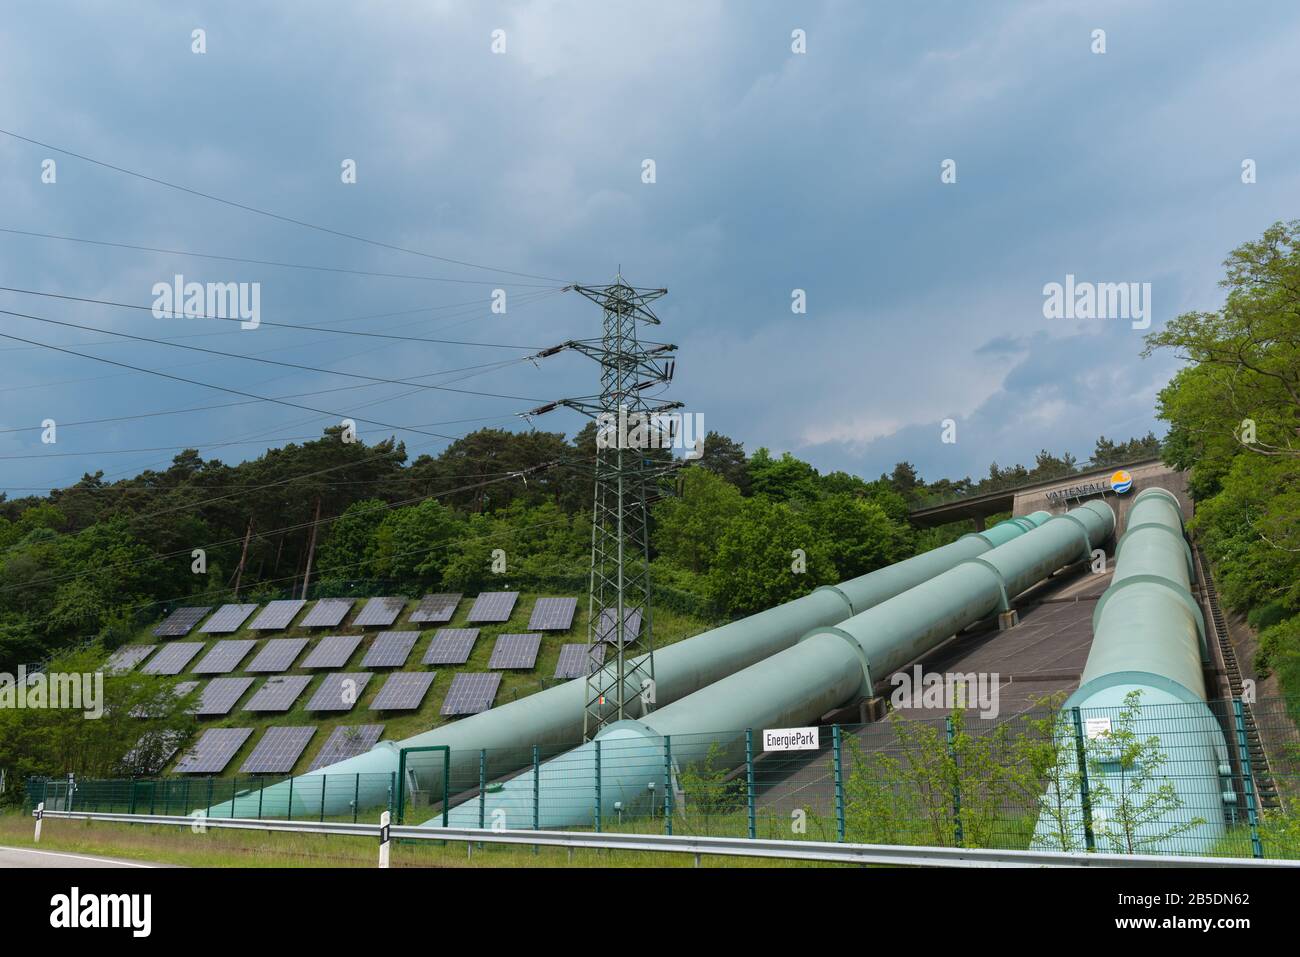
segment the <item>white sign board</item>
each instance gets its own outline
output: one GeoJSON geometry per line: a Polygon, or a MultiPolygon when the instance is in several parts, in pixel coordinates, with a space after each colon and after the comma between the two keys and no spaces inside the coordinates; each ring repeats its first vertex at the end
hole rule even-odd
{"type": "Polygon", "coordinates": [[[1086,735],[1088,739],[1095,739],[1107,734],[1111,731],[1111,722],[1110,717],[1086,718],[1086,735]]]}
{"type": "Polygon", "coordinates": [[[819,750],[819,729],[814,726],[804,728],[768,729],[763,730],[763,752],[779,751],[819,750]]]}

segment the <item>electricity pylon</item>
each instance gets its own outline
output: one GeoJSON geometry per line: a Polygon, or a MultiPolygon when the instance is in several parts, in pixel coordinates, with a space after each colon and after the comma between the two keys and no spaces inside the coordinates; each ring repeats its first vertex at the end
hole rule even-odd
{"type": "Polygon", "coordinates": [[[563,405],[593,417],[597,424],[587,644],[588,672],[584,713],[584,740],[591,740],[607,723],[646,714],[654,705],[653,629],[649,559],[649,501],[660,479],[677,465],[671,454],[674,429],[662,427],[663,415],[682,406],[680,402],[656,403],[654,393],[671,381],[675,365],[673,344],[642,342],[639,326],[661,324],[649,305],[667,293],[666,289],[637,288],[627,284],[619,273],[611,284],[600,288],[577,285],[569,287],[603,308],[603,327],[601,339],[571,341],[542,355],[573,348],[600,363],[602,389],[598,396],[559,400],[525,414],[530,418],[563,405]],[[612,662],[605,658],[602,646],[615,654],[612,662]]]}

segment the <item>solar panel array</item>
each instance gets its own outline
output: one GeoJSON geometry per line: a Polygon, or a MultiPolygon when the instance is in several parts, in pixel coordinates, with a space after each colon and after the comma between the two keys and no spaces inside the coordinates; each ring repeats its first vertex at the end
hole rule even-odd
{"type": "Polygon", "coordinates": [[[324,636],[299,667],[306,669],[344,667],[362,640],[361,636],[324,636]]]}
{"type": "Polygon", "coordinates": [[[567,678],[585,677],[603,663],[606,645],[601,643],[594,646],[594,664],[585,644],[566,644],[562,646],[554,675],[555,678],[567,678]]]}
{"type": "Polygon", "coordinates": [[[502,634],[496,639],[488,667],[492,669],[530,669],[534,667],[540,646],[541,636],[536,634],[502,634]]]}
{"type": "Polygon", "coordinates": [[[441,629],[437,630],[431,643],[422,660],[422,664],[464,664],[469,658],[480,631],[477,627],[465,629],[441,629]]]}
{"type": "Polygon", "coordinates": [[[204,647],[203,642],[177,642],[163,647],[142,669],[143,673],[159,675],[175,675],[180,673],[194,656],[204,647]]]}
{"type": "Polygon", "coordinates": [[[253,733],[252,728],[210,728],[205,731],[194,746],[184,754],[174,769],[175,773],[196,773],[217,774],[223,771],[235,754],[253,733]]]}
{"type": "Polygon", "coordinates": [[[152,633],[155,637],[165,638],[170,637],[180,637],[188,634],[198,622],[210,611],[212,606],[202,607],[181,607],[173,611],[165,620],[155,627],[152,633]]]}
{"type": "Polygon", "coordinates": [[[315,726],[282,726],[268,728],[240,769],[240,773],[287,773],[291,770],[317,730],[315,726]]]}
{"type": "Polygon", "coordinates": [[[334,627],[340,624],[354,603],[354,599],[342,598],[327,598],[318,600],[300,623],[300,627],[334,627]]]}
{"type": "Polygon", "coordinates": [[[368,673],[335,672],[327,675],[307,706],[307,711],[350,711],[360,698],[365,687],[372,675],[368,673]]]}
{"type": "Polygon", "coordinates": [[[258,606],[255,602],[251,604],[224,604],[200,629],[200,633],[213,634],[227,634],[237,631],[258,606]]]}
{"type": "Polygon", "coordinates": [[[228,714],[242,695],[252,684],[254,679],[250,677],[226,677],[212,679],[203,690],[199,703],[194,713],[199,716],[216,716],[228,714]]]}
{"type": "Polygon", "coordinates": [[[287,628],[300,609],[306,604],[304,600],[276,600],[269,603],[249,626],[252,630],[275,631],[287,628]]]}
{"type": "Polygon", "coordinates": [[[462,673],[455,675],[445,696],[440,714],[444,716],[450,716],[479,713],[490,708],[497,692],[502,676],[498,673],[462,673]]]}
{"type": "Polygon", "coordinates": [[[412,623],[444,623],[451,620],[462,597],[462,593],[439,593],[423,596],[416,610],[412,612],[408,620],[412,623]]]}
{"type": "Polygon", "coordinates": [[[476,599],[467,618],[467,622],[504,622],[509,619],[520,592],[493,592],[481,593],[476,599]]]}
{"type": "Polygon", "coordinates": [[[370,705],[370,710],[380,711],[401,710],[414,710],[419,708],[433,681],[437,672],[398,672],[390,675],[370,705]]]}
{"type": "Polygon", "coordinates": [[[254,712],[283,712],[289,710],[313,678],[309,675],[295,675],[293,676],[280,676],[268,678],[265,682],[245,705],[243,710],[254,712]]]}
{"type": "Polygon", "coordinates": [[[401,612],[405,604],[405,599],[401,597],[376,597],[368,600],[353,622],[353,627],[386,627],[392,624],[401,612]]]}
{"type": "MultiPolygon", "coordinates": [[[[597,640],[616,644],[618,639],[616,626],[617,612],[616,608],[605,608],[599,618],[597,640]]],[[[624,608],[624,643],[631,643],[639,634],[642,622],[642,609],[624,608]]]]}
{"type": "Polygon", "coordinates": [[[404,665],[420,635],[419,631],[384,631],[379,633],[371,645],[362,662],[362,667],[400,667],[404,665]]]}
{"type": "Polygon", "coordinates": [[[530,631],[566,631],[571,629],[578,599],[569,597],[538,598],[532,611],[528,626],[530,631]]]}
{"type": "Polygon", "coordinates": [[[146,645],[127,645],[116,650],[105,662],[104,671],[111,673],[126,672],[132,669],[158,647],[154,644],[146,645]]]}
{"type": "Polygon", "coordinates": [[[313,760],[308,770],[313,771],[368,751],[378,742],[383,730],[384,724],[337,726],[313,760]]]}
{"type": "Polygon", "coordinates": [[[245,670],[249,673],[269,673],[286,671],[309,641],[305,638],[269,639],[245,670]]]}
{"type": "Polygon", "coordinates": [[[224,674],[234,670],[257,643],[252,639],[231,640],[227,639],[216,642],[209,652],[192,669],[192,674],[224,674]]]}

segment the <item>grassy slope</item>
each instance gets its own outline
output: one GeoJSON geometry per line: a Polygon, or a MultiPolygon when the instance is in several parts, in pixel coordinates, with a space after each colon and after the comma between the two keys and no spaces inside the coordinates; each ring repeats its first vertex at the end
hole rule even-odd
{"type": "MultiPolygon", "coordinates": [[[[465,620],[473,603],[472,595],[464,597],[450,622],[423,630],[402,671],[437,671],[437,675],[420,709],[408,712],[374,712],[368,707],[394,669],[362,669],[361,663],[379,628],[290,629],[265,635],[249,632],[246,626],[234,634],[217,636],[192,635],[167,641],[205,640],[205,648],[196,654],[180,677],[184,680],[244,676],[256,679],[226,716],[200,719],[201,730],[211,727],[252,727],[254,733],[226,767],[223,777],[235,776],[260,739],[262,729],[273,726],[318,725],[318,730],[294,768],[294,773],[304,773],[336,725],[384,724],[383,739],[402,739],[448,722],[438,714],[454,673],[486,671],[496,637],[503,633],[524,633],[537,595],[526,592],[519,597],[508,623],[470,626],[465,620]],[[266,675],[248,675],[242,669],[252,662],[267,640],[286,637],[306,637],[313,640],[296,659],[299,663],[307,658],[318,637],[328,634],[365,635],[362,641],[342,671],[369,671],[373,674],[356,706],[347,715],[312,714],[305,709],[327,671],[293,668],[283,674],[312,674],[316,676],[289,711],[276,714],[257,714],[241,709],[263,684],[266,675]],[[437,628],[477,627],[481,630],[470,659],[463,665],[426,666],[420,663],[437,628]],[[240,667],[227,675],[189,676],[189,671],[219,639],[258,639],[257,645],[242,661],[240,667]]],[[[558,683],[552,678],[562,644],[586,642],[588,614],[585,601],[580,599],[572,628],[567,633],[543,632],[536,667],[530,672],[505,671],[495,702],[498,706],[558,683]]],[[[654,608],[654,641],[658,648],[706,630],[707,623],[667,609],[654,608]]],[[[410,631],[421,626],[407,624],[407,618],[419,602],[411,599],[389,629],[410,631]]],[[[152,636],[152,624],[139,633],[133,642],[162,643],[152,636]]],[[[345,623],[354,619],[366,599],[359,599],[345,619],[345,623]]],[[[296,622],[307,615],[306,608],[295,617],[296,622]]]]}

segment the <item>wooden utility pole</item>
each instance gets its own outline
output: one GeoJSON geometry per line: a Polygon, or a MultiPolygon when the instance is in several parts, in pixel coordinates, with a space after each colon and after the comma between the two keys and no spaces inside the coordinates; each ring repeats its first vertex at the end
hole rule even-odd
{"type": "Polygon", "coordinates": [[[314,550],[316,545],[318,525],[320,518],[320,497],[317,496],[315,514],[307,557],[301,596],[303,600],[307,600],[314,550]]]}
{"type": "Polygon", "coordinates": [[[240,584],[245,564],[251,534],[252,520],[251,515],[247,527],[240,559],[235,578],[234,587],[234,599],[238,599],[240,584]]]}

